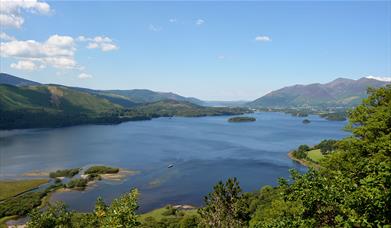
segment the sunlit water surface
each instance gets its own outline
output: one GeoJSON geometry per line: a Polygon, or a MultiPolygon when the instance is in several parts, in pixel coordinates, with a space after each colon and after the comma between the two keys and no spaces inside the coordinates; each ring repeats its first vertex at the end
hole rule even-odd
{"type": "Polygon", "coordinates": [[[288,158],[287,152],[303,144],[312,145],[329,138],[338,139],[349,135],[342,130],[346,122],[327,121],[316,116],[306,117],[311,120],[311,124],[303,124],[301,118],[281,113],[255,113],[250,115],[257,118],[257,122],[239,123],[229,123],[226,116],[193,118],[160,118],[149,121],[128,122],[117,125],[92,125],[53,129],[42,129],[7,131],[0,131],[0,179],[25,178],[21,174],[32,171],[50,171],[63,168],[82,167],[94,164],[100,164],[140,171],[140,173],[119,182],[111,181],[102,181],[95,187],[83,192],[77,191],[53,194],[51,201],[63,200],[71,209],[82,211],[92,210],[97,197],[101,196],[108,202],[134,187],[140,190],[140,211],[146,211],[169,204],[191,204],[197,206],[202,205],[202,199],[217,181],[237,176],[244,191],[254,191],[265,185],[276,185],[278,177],[289,177],[289,168],[295,168],[305,172],[303,167],[288,158]],[[171,168],[167,168],[171,164],[175,165],[171,168]]]}

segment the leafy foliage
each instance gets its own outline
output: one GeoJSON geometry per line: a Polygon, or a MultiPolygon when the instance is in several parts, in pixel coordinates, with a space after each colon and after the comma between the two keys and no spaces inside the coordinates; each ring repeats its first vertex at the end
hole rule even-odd
{"type": "Polygon", "coordinates": [[[53,178],[62,177],[66,177],[71,178],[77,174],[79,173],[80,169],[81,168],[71,168],[73,169],[68,169],[58,170],[54,172],[50,172],[49,175],[49,177],[53,178]]]}
{"type": "Polygon", "coordinates": [[[98,198],[96,204],[94,212],[82,214],[69,211],[65,205],[61,203],[58,203],[54,205],[50,205],[47,209],[43,211],[35,209],[29,214],[31,220],[27,223],[27,227],[32,228],[70,227],[105,227],[103,228],[110,227],[116,228],[123,227],[136,227],[140,225],[136,211],[138,209],[137,198],[138,193],[136,189],[134,189],[118,198],[114,200],[111,205],[107,206],[100,197],[98,198]]]}
{"type": "Polygon", "coordinates": [[[74,178],[70,180],[66,185],[67,188],[75,188],[83,190],[87,185],[88,184],[88,180],[85,178],[74,178]]]}
{"type": "Polygon", "coordinates": [[[316,149],[320,149],[321,153],[324,154],[328,154],[337,149],[337,145],[336,145],[338,141],[336,140],[328,139],[330,140],[324,140],[322,141],[318,144],[313,147],[316,149]]]}
{"type": "Polygon", "coordinates": [[[269,206],[259,206],[255,215],[249,223],[255,227],[323,227],[327,226],[336,227],[368,227],[389,225],[391,221],[390,197],[391,177],[391,96],[391,86],[374,90],[369,90],[369,97],[360,105],[349,113],[349,122],[348,129],[353,133],[351,137],[346,138],[337,143],[337,150],[321,161],[322,168],[318,170],[311,169],[301,176],[297,171],[290,171],[293,180],[290,184],[284,179],[275,190],[281,193],[281,195],[271,199],[269,206]]]}
{"type": "Polygon", "coordinates": [[[205,198],[205,206],[199,209],[199,213],[201,218],[201,225],[208,227],[242,227],[246,225],[249,219],[249,215],[247,212],[247,208],[248,206],[245,201],[243,196],[242,191],[236,178],[232,179],[230,178],[224,183],[220,181],[217,185],[215,185],[212,192],[208,194],[205,198]]]}
{"type": "Polygon", "coordinates": [[[72,213],[68,211],[66,207],[63,203],[59,202],[54,205],[49,205],[47,209],[43,211],[37,210],[39,209],[34,209],[29,215],[31,220],[27,223],[27,227],[36,228],[41,228],[64,227],[72,227],[72,213]]]}
{"type": "Polygon", "coordinates": [[[34,208],[40,205],[41,203],[41,199],[45,194],[46,193],[38,192],[30,192],[19,196],[6,199],[0,203],[0,218],[6,216],[18,215],[21,216],[25,215],[31,211],[34,208]]]}
{"type": "Polygon", "coordinates": [[[293,151],[292,155],[299,159],[303,159],[307,158],[307,152],[311,149],[308,145],[302,144],[304,145],[300,145],[297,150],[293,151]]]}
{"type": "Polygon", "coordinates": [[[91,166],[91,167],[87,169],[84,173],[87,174],[104,174],[117,173],[119,172],[119,168],[115,168],[106,166],[91,166]]]}

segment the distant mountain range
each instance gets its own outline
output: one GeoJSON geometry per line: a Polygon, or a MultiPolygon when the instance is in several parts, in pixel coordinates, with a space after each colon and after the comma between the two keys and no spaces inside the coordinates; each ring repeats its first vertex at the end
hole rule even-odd
{"type": "Polygon", "coordinates": [[[61,85],[47,84],[42,84],[2,73],[0,76],[0,129],[36,128],[51,127],[59,127],[83,124],[110,124],[133,120],[146,120],[157,117],[168,116],[202,116],[231,115],[242,114],[248,111],[248,109],[242,108],[222,108],[201,106],[195,103],[201,101],[197,99],[184,97],[171,93],[163,93],[146,90],[117,90],[105,91],[82,88],[69,87],[61,85]]]}
{"type": "MultiPolygon", "coordinates": [[[[174,93],[168,92],[157,92],[145,89],[119,90],[96,90],[84,88],[72,87],[67,87],[87,93],[95,95],[99,97],[107,99],[112,102],[120,105],[126,107],[132,107],[138,104],[145,103],[150,103],[165,100],[185,101],[200,105],[204,105],[204,102],[198,99],[190,97],[184,97],[174,93]]],[[[28,80],[4,73],[0,73],[0,84],[6,84],[16,86],[32,86],[43,85],[40,83],[28,80]]]]}
{"type": "Polygon", "coordinates": [[[0,73],[0,84],[6,84],[16,86],[29,86],[40,85],[40,83],[36,82],[21,78],[11,75],[4,73],[0,73]]]}
{"type": "Polygon", "coordinates": [[[351,107],[360,103],[362,99],[367,96],[366,92],[369,86],[370,87],[378,88],[391,83],[388,81],[384,81],[378,80],[372,77],[373,78],[361,78],[357,80],[342,78],[335,79],[331,82],[323,84],[318,83],[306,85],[297,85],[286,87],[271,92],[251,102],[247,103],[248,106],[256,108],[310,108],[314,107],[317,108],[340,107],[351,107]]]}

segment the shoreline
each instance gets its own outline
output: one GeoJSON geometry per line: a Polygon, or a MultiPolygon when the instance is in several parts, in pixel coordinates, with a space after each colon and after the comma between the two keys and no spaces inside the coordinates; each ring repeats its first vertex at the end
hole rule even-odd
{"type": "Polygon", "coordinates": [[[299,159],[293,156],[293,151],[289,151],[291,152],[288,152],[288,157],[292,160],[306,167],[311,168],[320,169],[321,166],[320,165],[315,163],[308,160],[303,159],[299,159]]]}

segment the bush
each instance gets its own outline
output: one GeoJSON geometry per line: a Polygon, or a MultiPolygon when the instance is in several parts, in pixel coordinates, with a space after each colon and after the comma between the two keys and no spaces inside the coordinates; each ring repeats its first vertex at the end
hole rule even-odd
{"type": "Polygon", "coordinates": [[[71,180],[66,184],[67,189],[68,188],[76,188],[83,189],[87,186],[88,180],[83,178],[76,178],[71,180]]]}
{"type": "Polygon", "coordinates": [[[119,168],[114,168],[106,166],[93,166],[89,168],[83,173],[88,174],[106,174],[117,173],[119,172],[119,168]]]}
{"type": "Polygon", "coordinates": [[[175,216],[177,214],[178,210],[179,209],[174,208],[172,205],[168,205],[165,207],[165,211],[162,214],[162,215],[167,216],[175,216]]]}
{"type": "Polygon", "coordinates": [[[54,172],[51,172],[49,175],[50,178],[65,177],[71,178],[77,174],[79,173],[80,169],[81,168],[73,168],[71,169],[58,170],[54,172]]]}
{"type": "Polygon", "coordinates": [[[92,174],[88,174],[86,180],[87,178],[88,183],[90,181],[98,180],[101,180],[102,178],[99,174],[93,173],[92,174]]]}
{"type": "Polygon", "coordinates": [[[26,215],[28,213],[34,208],[40,205],[41,204],[41,200],[46,194],[43,192],[30,192],[19,196],[10,198],[1,202],[0,207],[0,218],[2,217],[15,215],[22,216],[26,215]]]}
{"type": "Polygon", "coordinates": [[[339,141],[335,140],[324,140],[319,143],[319,144],[315,146],[316,149],[320,149],[321,153],[324,154],[328,154],[336,149],[336,143],[339,141]]]}

